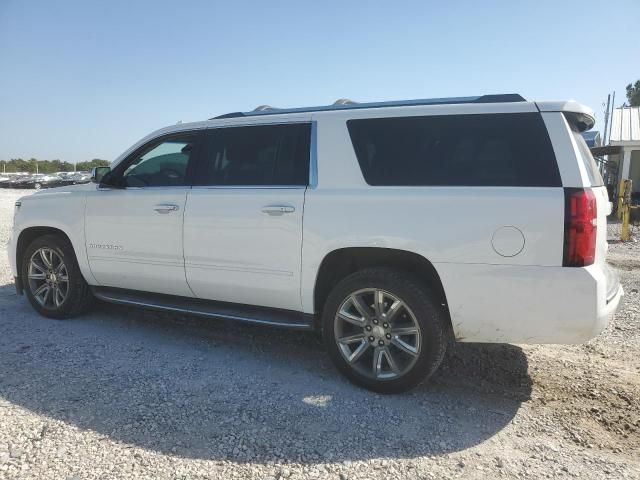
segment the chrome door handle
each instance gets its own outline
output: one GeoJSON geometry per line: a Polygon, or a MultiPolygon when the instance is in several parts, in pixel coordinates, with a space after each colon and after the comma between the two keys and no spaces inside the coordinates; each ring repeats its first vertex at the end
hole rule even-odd
{"type": "Polygon", "coordinates": [[[159,204],[154,207],[154,209],[157,213],[164,214],[179,210],[179,206],[174,204],[159,204]]]}
{"type": "Polygon", "coordinates": [[[287,205],[270,205],[262,208],[262,212],[272,216],[281,215],[285,213],[291,213],[295,211],[295,207],[287,205]]]}

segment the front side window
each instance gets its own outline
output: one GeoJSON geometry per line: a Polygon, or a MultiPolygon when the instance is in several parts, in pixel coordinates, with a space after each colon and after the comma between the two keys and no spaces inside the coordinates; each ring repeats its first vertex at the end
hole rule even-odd
{"type": "Polygon", "coordinates": [[[194,148],[195,136],[190,135],[169,138],[157,143],[141,153],[136,155],[130,162],[122,174],[122,183],[127,187],[174,186],[183,186],[187,184],[187,168],[194,148]]]}
{"type": "Polygon", "coordinates": [[[359,164],[368,185],[393,186],[562,186],[552,145],[540,113],[516,113],[512,114],[483,114],[362,119],[346,121],[359,164]]]}
{"type": "Polygon", "coordinates": [[[308,186],[309,166],[310,124],[281,124],[219,128],[207,132],[205,154],[195,178],[195,185],[221,186],[308,186]]]}

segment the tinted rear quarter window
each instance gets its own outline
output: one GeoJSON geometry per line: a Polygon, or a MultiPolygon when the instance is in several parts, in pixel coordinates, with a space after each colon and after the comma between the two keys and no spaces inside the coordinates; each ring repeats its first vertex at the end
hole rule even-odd
{"type": "Polygon", "coordinates": [[[565,115],[569,123],[573,137],[577,145],[579,155],[585,167],[591,186],[600,186],[604,185],[604,182],[597,164],[589,148],[579,130],[573,121],[565,115]]]}
{"type": "Polygon", "coordinates": [[[552,146],[543,121],[539,113],[517,113],[513,114],[488,114],[429,116],[348,120],[347,124],[356,155],[366,182],[371,185],[382,186],[537,186],[550,187],[561,186],[560,176],[552,146]]]}

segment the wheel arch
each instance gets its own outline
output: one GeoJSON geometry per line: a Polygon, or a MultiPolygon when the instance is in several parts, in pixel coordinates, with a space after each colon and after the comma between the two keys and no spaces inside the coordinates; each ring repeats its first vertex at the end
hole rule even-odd
{"type": "Polygon", "coordinates": [[[415,276],[424,282],[442,306],[446,315],[451,334],[452,328],[448,304],[442,281],[435,267],[428,259],[416,253],[399,249],[376,247],[347,247],[334,250],[325,255],[317,272],[313,295],[315,319],[320,319],[324,304],[331,290],[339,281],[352,273],[366,268],[377,267],[384,267],[393,268],[407,272],[415,276]]]}

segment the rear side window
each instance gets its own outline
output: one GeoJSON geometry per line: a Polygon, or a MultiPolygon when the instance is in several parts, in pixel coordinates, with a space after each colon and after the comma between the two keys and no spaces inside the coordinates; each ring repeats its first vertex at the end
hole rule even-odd
{"type": "Polygon", "coordinates": [[[369,185],[382,186],[539,186],[550,187],[561,186],[561,180],[552,146],[540,113],[516,113],[512,114],[484,114],[365,119],[349,120],[347,124],[356,155],[366,181],[369,185]]]}
{"type": "Polygon", "coordinates": [[[591,186],[600,186],[604,185],[604,182],[597,164],[589,148],[579,130],[572,120],[565,115],[571,128],[572,134],[577,145],[579,153],[588,175],[591,186]]]}
{"type": "Polygon", "coordinates": [[[309,172],[310,124],[282,124],[280,125],[270,125],[230,127],[211,130],[206,133],[206,149],[196,177],[195,185],[228,186],[308,186],[309,172]]]}

